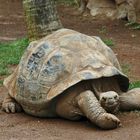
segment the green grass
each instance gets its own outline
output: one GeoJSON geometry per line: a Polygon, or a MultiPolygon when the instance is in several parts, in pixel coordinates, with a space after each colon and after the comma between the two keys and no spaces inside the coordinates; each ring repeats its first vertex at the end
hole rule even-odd
{"type": "Polygon", "coordinates": [[[131,27],[131,29],[138,30],[140,30],[140,23],[134,23],[130,22],[125,25],[131,27]]]}
{"type": "Polygon", "coordinates": [[[26,47],[28,46],[29,42],[27,38],[25,38],[23,39],[7,43],[0,43],[0,75],[5,75],[9,74],[8,67],[8,65],[14,65],[18,64],[21,57],[26,47]]]}
{"type": "Polygon", "coordinates": [[[137,82],[130,83],[129,88],[130,89],[136,88],[140,88],[140,81],[135,81],[137,82]]]}
{"type": "Polygon", "coordinates": [[[103,41],[106,45],[110,47],[114,47],[115,43],[114,42],[112,39],[103,39],[103,41]]]}
{"type": "Polygon", "coordinates": [[[3,84],[3,80],[0,80],[0,86],[4,85],[3,84]]]}

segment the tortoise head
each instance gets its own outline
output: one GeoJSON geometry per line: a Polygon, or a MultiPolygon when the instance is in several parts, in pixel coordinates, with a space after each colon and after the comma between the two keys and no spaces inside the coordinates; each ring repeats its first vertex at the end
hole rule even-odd
{"type": "Polygon", "coordinates": [[[116,92],[112,91],[107,91],[109,92],[104,92],[100,94],[100,96],[99,100],[101,105],[107,112],[112,113],[117,113],[119,110],[119,96],[116,92]]]}

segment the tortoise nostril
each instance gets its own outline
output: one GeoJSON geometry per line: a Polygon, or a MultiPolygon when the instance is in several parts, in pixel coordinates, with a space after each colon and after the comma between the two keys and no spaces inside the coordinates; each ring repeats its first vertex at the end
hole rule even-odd
{"type": "Polygon", "coordinates": [[[116,96],[118,95],[114,96],[114,99],[117,99],[118,96],[116,96]]]}
{"type": "Polygon", "coordinates": [[[109,101],[108,103],[109,105],[113,105],[114,103],[114,101],[109,101]]]}

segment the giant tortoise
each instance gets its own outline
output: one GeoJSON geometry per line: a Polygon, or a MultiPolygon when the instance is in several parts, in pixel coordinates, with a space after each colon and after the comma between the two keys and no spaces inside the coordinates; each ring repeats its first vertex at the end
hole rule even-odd
{"type": "Polygon", "coordinates": [[[3,102],[2,107],[7,113],[14,113],[22,110],[31,115],[41,117],[60,117],[72,120],[78,120],[85,115],[88,119],[93,123],[103,129],[112,129],[120,126],[120,121],[114,114],[121,110],[131,110],[140,108],[140,89],[135,89],[128,92],[129,82],[127,76],[122,73],[118,60],[112,50],[103,43],[99,37],[91,37],[69,29],[61,29],[54,32],[41,40],[35,41],[30,44],[22,57],[20,62],[14,73],[4,80],[4,84],[8,91],[7,95],[3,102]]]}

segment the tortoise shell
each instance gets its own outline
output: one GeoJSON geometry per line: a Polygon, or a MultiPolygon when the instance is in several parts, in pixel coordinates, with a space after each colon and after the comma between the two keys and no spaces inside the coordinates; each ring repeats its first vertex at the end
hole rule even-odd
{"type": "Polygon", "coordinates": [[[61,29],[40,40],[30,43],[30,44],[23,55],[19,64],[15,72],[6,79],[5,79],[4,83],[8,90],[10,95],[22,104],[27,103],[34,105],[35,104],[44,104],[50,101],[57,96],[70,87],[83,80],[95,79],[103,77],[108,77],[116,75],[120,77],[119,83],[124,91],[128,90],[129,81],[127,77],[122,72],[118,61],[115,55],[111,49],[103,43],[99,37],[93,37],[68,29],[61,29]]]}

